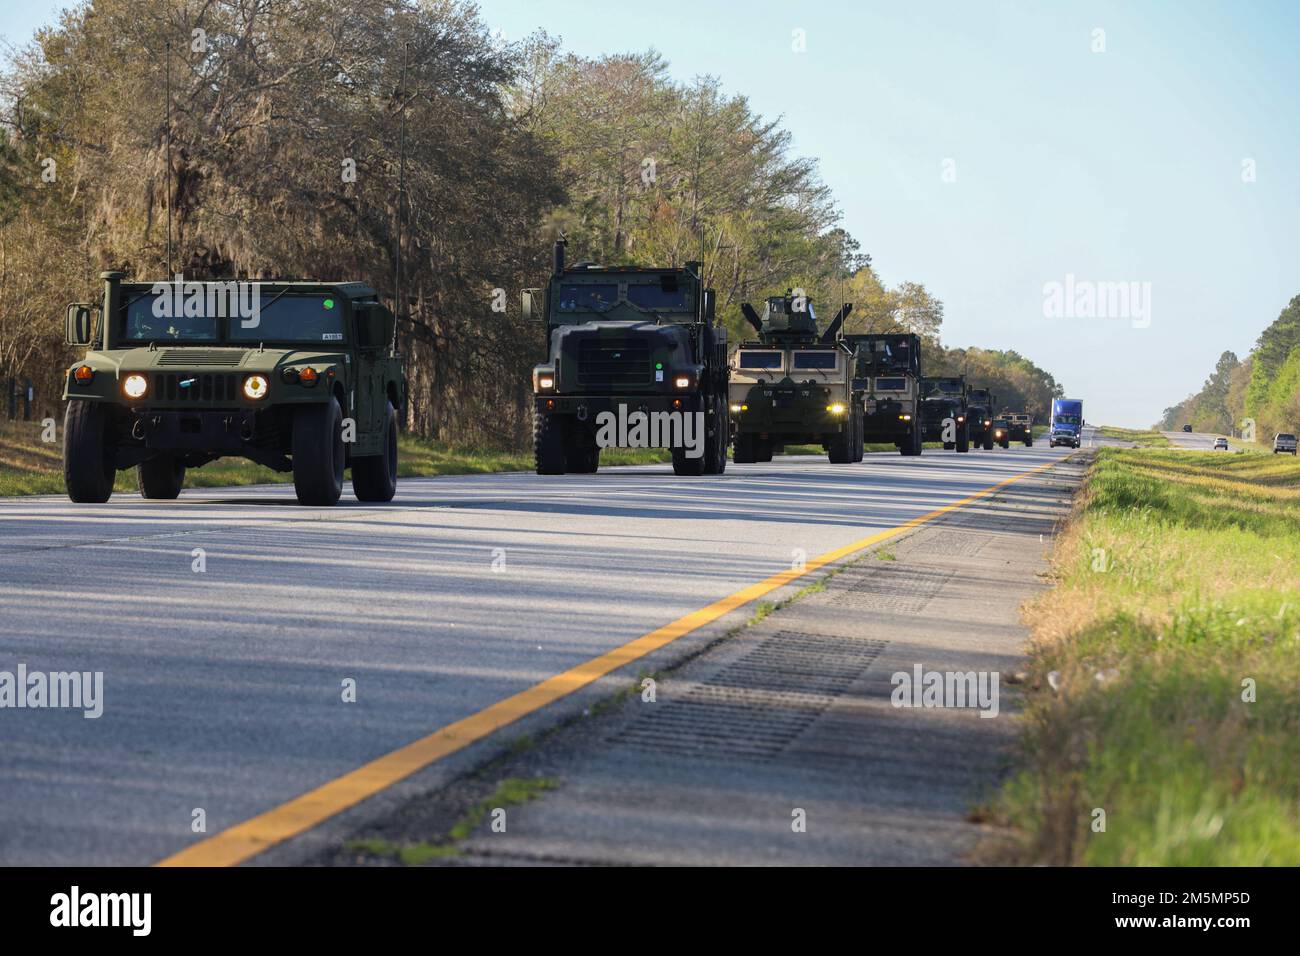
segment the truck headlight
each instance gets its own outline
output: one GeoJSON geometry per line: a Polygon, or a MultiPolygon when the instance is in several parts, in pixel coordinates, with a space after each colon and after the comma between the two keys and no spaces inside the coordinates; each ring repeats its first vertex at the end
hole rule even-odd
{"type": "Polygon", "coordinates": [[[245,378],[243,385],[243,393],[248,399],[256,401],[262,399],[267,395],[268,389],[268,381],[263,375],[255,374],[245,378]]]}
{"type": "Polygon", "coordinates": [[[692,386],[692,380],[690,376],[683,375],[679,375],[674,377],[674,384],[675,388],[683,390],[688,389],[692,386]]]}
{"type": "Polygon", "coordinates": [[[834,403],[826,407],[826,410],[833,415],[839,415],[843,414],[845,410],[845,405],[838,403],[834,403]]]}
{"type": "Polygon", "coordinates": [[[533,374],[533,384],[534,392],[548,392],[555,390],[555,372],[551,369],[534,369],[533,374]]]}
{"type": "Polygon", "coordinates": [[[123,392],[129,399],[138,399],[143,397],[148,391],[148,383],[146,377],[141,374],[131,374],[126,377],[122,386],[123,392]]]}

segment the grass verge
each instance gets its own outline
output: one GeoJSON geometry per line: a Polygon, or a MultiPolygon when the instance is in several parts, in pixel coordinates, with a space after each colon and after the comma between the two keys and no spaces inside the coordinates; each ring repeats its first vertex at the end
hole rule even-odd
{"type": "Polygon", "coordinates": [[[1115,440],[1129,441],[1139,447],[1146,448],[1162,448],[1171,447],[1171,442],[1167,437],[1157,431],[1128,429],[1114,426],[1101,426],[1096,430],[1099,436],[1115,440]]]}
{"type": "Polygon", "coordinates": [[[1300,500],[1300,463],[1265,456],[1102,448],[1053,559],[1057,586],[1025,609],[1032,636],[1022,759],[1018,770],[994,803],[994,817],[1014,831],[1013,862],[1064,865],[1294,865],[1300,862],[1300,500]]]}

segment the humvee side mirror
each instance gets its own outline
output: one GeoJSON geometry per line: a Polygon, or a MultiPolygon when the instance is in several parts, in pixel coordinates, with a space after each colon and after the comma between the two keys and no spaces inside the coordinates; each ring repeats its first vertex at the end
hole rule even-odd
{"type": "Polygon", "coordinates": [[[90,344],[92,332],[92,311],[90,307],[82,304],[72,304],[67,307],[65,318],[65,344],[76,346],[85,346],[90,344]]]}
{"type": "Polygon", "coordinates": [[[361,348],[387,349],[392,343],[395,329],[394,315],[384,306],[377,304],[370,304],[358,310],[356,319],[357,343],[361,348]]]}

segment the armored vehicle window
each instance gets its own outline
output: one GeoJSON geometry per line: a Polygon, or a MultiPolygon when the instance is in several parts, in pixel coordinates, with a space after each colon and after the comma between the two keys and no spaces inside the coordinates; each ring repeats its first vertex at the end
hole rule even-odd
{"type": "Polygon", "coordinates": [[[616,303],[618,298],[618,286],[611,284],[595,284],[565,285],[560,288],[558,309],[563,312],[584,311],[604,311],[616,303]]]}
{"type": "Polygon", "coordinates": [[[959,383],[953,382],[930,382],[929,387],[930,393],[942,393],[956,395],[960,395],[961,391],[961,387],[959,383]]]}
{"type": "Polygon", "coordinates": [[[661,282],[653,285],[643,284],[628,284],[627,297],[632,304],[645,309],[656,310],[684,310],[687,306],[685,289],[678,285],[675,276],[665,276],[661,282]]]}
{"type": "Polygon", "coordinates": [[[793,355],[793,368],[798,369],[832,369],[836,368],[838,353],[831,351],[795,351],[793,355]]]}
{"type": "Polygon", "coordinates": [[[882,391],[905,390],[907,386],[905,378],[878,378],[876,381],[876,389],[882,391]]]}
{"type": "Polygon", "coordinates": [[[743,351],[739,353],[738,362],[739,367],[749,369],[780,369],[782,365],[782,352],[765,352],[743,351]]]}
{"type": "Polygon", "coordinates": [[[343,341],[343,309],[340,301],[328,294],[290,294],[261,296],[260,313],[256,318],[256,326],[243,327],[254,319],[229,319],[228,337],[232,341],[280,342],[291,343],[337,343],[343,341]]]}
{"type": "Polygon", "coordinates": [[[129,300],[120,312],[117,338],[124,341],[215,341],[218,337],[216,320],[205,316],[171,316],[173,301],[170,295],[157,296],[147,294],[129,300]]]}

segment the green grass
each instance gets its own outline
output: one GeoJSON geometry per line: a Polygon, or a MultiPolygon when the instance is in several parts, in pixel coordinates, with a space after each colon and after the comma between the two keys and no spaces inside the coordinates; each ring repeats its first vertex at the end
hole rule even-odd
{"type": "Polygon", "coordinates": [[[1018,832],[1011,858],[1023,863],[1110,865],[1294,865],[1300,863],[1300,516],[1300,464],[1290,457],[1101,448],[1074,517],[1053,558],[1058,586],[1026,609],[1034,633],[1021,766],[996,803],[995,816],[1018,832]],[[1092,831],[1095,808],[1106,811],[1106,832],[1092,831]],[[1247,681],[1254,681],[1256,700],[1243,701],[1247,681]],[[1047,681],[1056,671],[1058,691],[1047,681]]]}
{"type": "MultiPolygon", "coordinates": [[[[0,422],[0,497],[26,495],[63,494],[61,443],[62,422],[58,423],[58,442],[44,443],[40,423],[0,422]]],[[[435,442],[404,435],[399,437],[399,477],[409,477],[533,470],[532,452],[513,452],[435,442]]],[[[224,458],[186,472],[185,488],[200,488],[285,483],[292,482],[292,476],[241,459],[224,458]]],[[[671,453],[664,449],[605,449],[601,455],[601,466],[646,464],[670,461],[671,453]]],[[[114,489],[119,492],[136,492],[135,469],[117,472],[114,489]]]]}
{"type": "Polygon", "coordinates": [[[1117,440],[1129,441],[1139,447],[1148,448],[1159,448],[1170,447],[1172,443],[1167,437],[1157,431],[1128,429],[1114,426],[1101,426],[1096,430],[1099,436],[1117,440]]]}
{"type": "Polygon", "coordinates": [[[445,836],[435,840],[400,844],[385,839],[367,839],[347,841],[344,845],[346,850],[395,859],[407,866],[419,866],[434,860],[457,856],[461,851],[459,844],[470,837],[476,829],[486,821],[495,809],[521,805],[537,798],[544,792],[558,787],[558,782],[550,778],[508,778],[501,781],[490,795],[474,803],[457,821],[445,836]]]}

